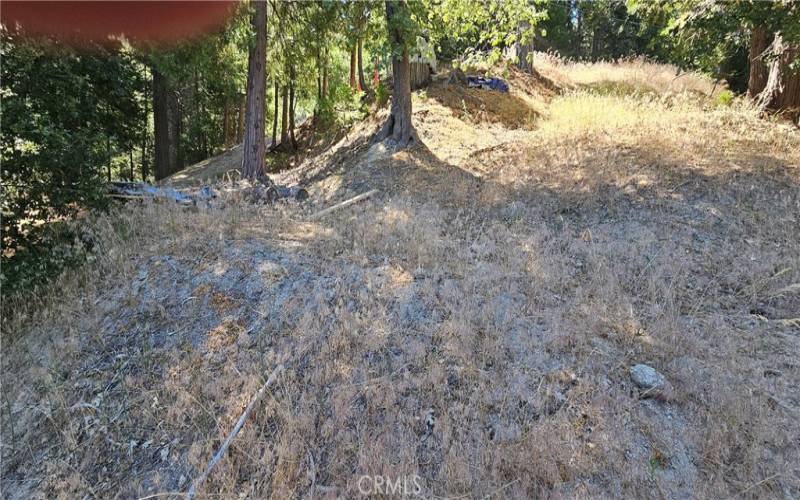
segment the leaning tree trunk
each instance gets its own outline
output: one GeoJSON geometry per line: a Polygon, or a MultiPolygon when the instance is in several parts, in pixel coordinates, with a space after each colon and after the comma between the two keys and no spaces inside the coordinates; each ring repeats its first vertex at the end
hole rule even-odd
{"type": "Polygon", "coordinates": [[[386,15],[390,41],[395,48],[402,47],[400,56],[395,54],[392,59],[393,87],[390,115],[375,139],[379,141],[390,137],[401,148],[407,147],[414,142],[417,138],[411,119],[412,113],[411,90],[411,74],[408,49],[403,40],[403,31],[398,19],[407,7],[406,0],[394,1],[386,0],[386,15]]]}
{"type": "Polygon", "coordinates": [[[263,175],[264,161],[266,151],[264,126],[265,122],[265,117],[266,53],[267,35],[266,37],[267,6],[266,2],[256,1],[254,5],[254,13],[252,17],[252,22],[256,37],[256,43],[249,49],[246,103],[246,121],[242,167],[242,177],[255,180],[263,175]]]}
{"type": "Polygon", "coordinates": [[[749,53],[749,76],[747,94],[752,99],[756,99],[759,94],[761,94],[766,86],[768,75],[768,71],[766,63],[763,56],[768,46],[768,41],[766,28],[762,25],[756,25],[752,29],[749,53]]]}

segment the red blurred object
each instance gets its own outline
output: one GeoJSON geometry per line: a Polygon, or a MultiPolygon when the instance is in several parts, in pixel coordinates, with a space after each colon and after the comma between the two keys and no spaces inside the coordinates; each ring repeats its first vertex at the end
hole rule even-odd
{"type": "Polygon", "coordinates": [[[104,43],[115,37],[123,36],[130,41],[145,42],[173,42],[194,37],[222,26],[239,2],[231,0],[193,1],[112,1],[31,1],[3,0],[0,4],[0,20],[10,31],[20,26],[25,36],[51,36],[67,42],[87,42],[104,43]]]}

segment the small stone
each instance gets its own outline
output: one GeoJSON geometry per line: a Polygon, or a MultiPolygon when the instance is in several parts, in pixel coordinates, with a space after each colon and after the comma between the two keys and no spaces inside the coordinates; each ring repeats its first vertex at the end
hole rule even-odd
{"type": "Polygon", "coordinates": [[[663,375],[650,366],[643,364],[637,364],[631,368],[630,373],[632,380],[637,387],[642,390],[641,397],[648,398],[654,398],[662,400],[670,400],[673,396],[673,388],[663,375]]]}
{"type": "Polygon", "coordinates": [[[428,411],[425,418],[425,422],[428,434],[431,433],[435,424],[436,417],[435,416],[435,410],[431,408],[428,411]]]}

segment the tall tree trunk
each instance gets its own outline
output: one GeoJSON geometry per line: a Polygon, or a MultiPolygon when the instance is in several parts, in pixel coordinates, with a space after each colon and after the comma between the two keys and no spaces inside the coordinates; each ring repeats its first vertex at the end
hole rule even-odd
{"type": "Polygon", "coordinates": [[[290,92],[289,103],[289,133],[293,149],[297,150],[297,142],[295,136],[295,104],[296,106],[295,94],[294,81],[290,82],[289,94],[290,92]]]}
{"type": "Polygon", "coordinates": [[[180,118],[177,100],[169,86],[166,77],[154,67],[151,72],[153,77],[153,103],[155,150],[155,181],[160,180],[177,171],[179,162],[180,118]]]}
{"type": "Polygon", "coordinates": [[[280,144],[282,148],[286,148],[288,145],[288,118],[289,114],[288,97],[288,86],[283,84],[282,91],[282,106],[281,129],[281,140],[280,144]]]}
{"type": "Polygon", "coordinates": [[[357,44],[353,43],[350,49],[350,55],[349,78],[349,84],[351,89],[356,89],[356,64],[357,56],[356,45],[357,44]]]}
{"type": "Polygon", "coordinates": [[[266,148],[265,139],[265,108],[264,104],[266,87],[267,2],[257,1],[252,3],[254,11],[252,18],[253,29],[256,34],[256,43],[249,49],[246,103],[245,130],[242,170],[242,176],[249,179],[254,179],[262,177],[263,173],[266,148]]]}
{"type": "Polygon", "coordinates": [[[271,147],[274,148],[277,146],[277,127],[278,123],[279,103],[279,84],[276,78],[274,85],[274,109],[272,129],[272,134],[271,147]]]}
{"type": "Polygon", "coordinates": [[[357,64],[358,78],[359,90],[365,91],[367,88],[364,75],[363,64],[363,40],[360,34],[357,43],[357,64]]]}
{"type": "Polygon", "coordinates": [[[571,3],[571,10],[576,13],[576,29],[575,33],[577,34],[576,55],[579,60],[583,57],[583,16],[581,10],[577,7],[578,2],[577,0],[573,3],[571,3]]]}
{"type": "MultiPolygon", "coordinates": [[[[143,90],[144,100],[144,123],[142,129],[141,156],[141,173],[142,181],[146,183],[148,174],[147,155],[147,145],[149,117],[149,104],[148,87],[146,84],[143,90]]],[[[145,77],[147,70],[145,67],[145,77]]]]}
{"type": "Polygon", "coordinates": [[[135,180],[135,173],[133,155],[133,148],[132,146],[129,150],[129,158],[130,176],[130,180],[133,181],[135,180]]]}
{"type": "Polygon", "coordinates": [[[750,42],[749,57],[749,76],[747,94],[751,99],[755,99],[764,89],[767,83],[768,73],[766,62],[762,56],[766,50],[769,44],[767,35],[767,31],[764,25],[755,25],[752,30],[750,42]]]}
{"type": "MultiPolygon", "coordinates": [[[[193,101],[194,109],[193,109],[195,121],[204,115],[201,106],[199,87],[199,76],[196,66],[193,72],[193,86],[191,100],[193,101]]],[[[193,138],[195,153],[195,157],[190,159],[192,162],[200,160],[205,158],[205,141],[203,127],[195,127],[198,135],[193,138]],[[197,152],[198,147],[200,153],[198,156],[197,152]]]]}
{"type": "Polygon", "coordinates": [[[170,153],[172,169],[169,174],[174,173],[182,169],[184,164],[183,146],[181,142],[182,130],[182,110],[177,92],[172,88],[168,94],[169,123],[170,145],[170,153]]]}
{"type": "Polygon", "coordinates": [[[154,131],[155,145],[155,170],[154,174],[156,182],[168,176],[170,171],[169,150],[169,132],[168,134],[169,123],[166,91],[167,93],[165,78],[157,69],[153,68],[152,73],[153,88],[152,92],[153,98],[154,131]]]}
{"type": "Polygon", "coordinates": [[[386,0],[386,15],[390,41],[394,47],[404,47],[400,56],[394,55],[392,61],[393,83],[393,89],[390,115],[375,139],[380,140],[392,138],[400,148],[406,147],[415,141],[417,137],[411,119],[412,113],[411,90],[411,75],[408,50],[403,42],[403,31],[396,18],[404,14],[403,10],[407,8],[406,0],[395,1],[386,0]]]}
{"type": "Polygon", "coordinates": [[[591,61],[597,61],[599,57],[600,51],[600,43],[603,35],[601,29],[598,25],[593,32],[591,48],[591,61]]]}

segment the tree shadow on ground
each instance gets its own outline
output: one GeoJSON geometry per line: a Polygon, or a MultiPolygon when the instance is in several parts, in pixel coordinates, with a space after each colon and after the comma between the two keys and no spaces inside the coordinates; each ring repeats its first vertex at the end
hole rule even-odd
{"type": "Polygon", "coordinates": [[[451,110],[454,115],[468,122],[477,123],[499,123],[509,129],[533,129],[540,113],[527,102],[513,93],[469,88],[461,84],[448,84],[444,83],[429,86],[426,91],[427,95],[451,110]]]}

